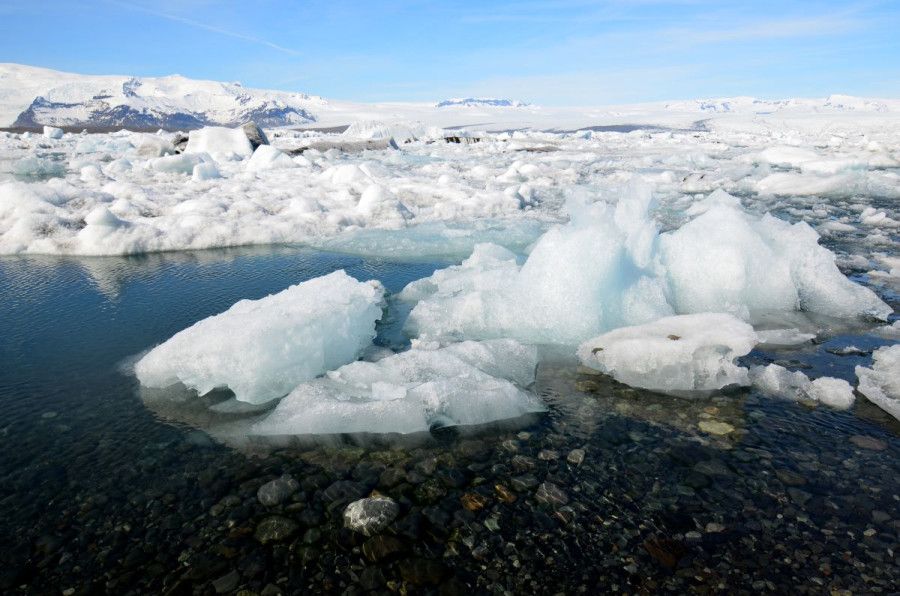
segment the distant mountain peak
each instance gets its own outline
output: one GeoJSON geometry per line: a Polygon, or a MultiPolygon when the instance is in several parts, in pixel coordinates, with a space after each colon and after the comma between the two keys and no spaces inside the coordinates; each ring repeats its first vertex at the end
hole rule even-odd
{"type": "Polygon", "coordinates": [[[487,106],[494,107],[512,107],[517,108],[529,106],[529,104],[520,100],[503,99],[493,98],[455,98],[444,100],[439,102],[434,106],[439,108],[444,107],[456,106],[473,107],[483,107],[487,106]]]}

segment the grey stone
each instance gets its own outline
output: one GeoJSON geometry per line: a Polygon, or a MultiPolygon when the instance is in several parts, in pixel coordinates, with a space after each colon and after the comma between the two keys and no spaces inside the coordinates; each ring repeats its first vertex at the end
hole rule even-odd
{"type": "Polygon", "coordinates": [[[217,594],[229,593],[235,589],[238,585],[240,580],[240,576],[236,570],[232,570],[231,572],[213,581],[212,584],[217,594]]]}
{"type": "Polygon", "coordinates": [[[371,497],[358,500],[350,503],[344,512],[344,526],[352,530],[370,536],[380,533],[399,515],[400,507],[396,502],[387,497],[371,497]]]}
{"type": "Polygon", "coordinates": [[[290,537],[298,530],[299,526],[296,522],[288,518],[276,515],[268,517],[262,520],[257,526],[254,533],[254,537],[262,544],[266,544],[270,542],[276,542],[284,540],[290,537]]]}
{"type": "Polygon", "coordinates": [[[269,482],[260,487],[257,493],[257,497],[260,503],[268,507],[274,506],[280,504],[289,498],[295,492],[300,488],[300,484],[296,480],[289,476],[285,476],[269,482]]]}
{"type": "Polygon", "coordinates": [[[568,453],[567,459],[568,463],[576,466],[580,466],[583,462],[585,458],[585,450],[581,449],[574,449],[568,453]]]}
{"type": "Polygon", "coordinates": [[[270,144],[263,130],[254,122],[249,122],[242,125],[241,127],[250,142],[253,149],[254,150],[261,145],[268,145],[270,144]]]}
{"type": "Polygon", "coordinates": [[[568,495],[554,484],[550,482],[543,482],[538,488],[535,494],[535,497],[538,502],[554,505],[564,505],[568,503],[569,499],[568,495]]]}

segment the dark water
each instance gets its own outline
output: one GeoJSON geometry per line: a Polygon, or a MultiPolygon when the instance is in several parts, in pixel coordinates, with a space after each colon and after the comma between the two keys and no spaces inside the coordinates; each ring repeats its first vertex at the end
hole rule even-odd
{"type": "MultiPolygon", "coordinates": [[[[573,362],[545,362],[534,388],[551,407],[547,415],[482,429],[450,430],[398,444],[352,437],[246,451],[217,444],[185,419],[163,418],[143,405],[136,382],[122,363],[200,319],[224,310],[239,299],[261,297],[342,267],[359,279],[380,279],[392,292],[448,263],[394,261],[321,253],[295,248],[253,248],[96,259],[0,258],[0,584],[3,593],[353,593],[785,593],[893,593],[900,580],[900,424],[861,398],[850,412],[767,398],[748,390],[704,400],[678,400],[634,390],[579,370],[573,362]],[[342,528],[345,504],[375,490],[400,502],[401,515],[385,533],[371,539],[342,528]],[[265,508],[256,497],[260,485],[288,473],[301,485],[284,503],[265,508]],[[273,539],[260,530],[272,523],[284,523],[284,535],[273,539]],[[702,430],[710,421],[728,425],[725,435],[702,430]]],[[[868,351],[886,343],[871,335],[835,335],[805,350],[750,354],[748,363],[780,362],[815,377],[824,374],[854,380],[853,365],[871,363],[869,354],[842,356],[834,353],[851,344],[868,351]]],[[[401,347],[400,312],[380,329],[380,343],[401,347]]]]}

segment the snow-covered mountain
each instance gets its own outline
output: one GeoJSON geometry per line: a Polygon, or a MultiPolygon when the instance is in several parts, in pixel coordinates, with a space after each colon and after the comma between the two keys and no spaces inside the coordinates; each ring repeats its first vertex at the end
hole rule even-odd
{"type": "Polygon", "coordinates": [[[238,83],[225,83],[187,79],[179,75],[151,78],[112,75],[94,76],[63,73],[51,70],[14,64],[0,64],[0,126],[31,127],[42,125],[144,128],[191,129],[213,124],[232,125],[252,120],[264,126],[278,126],[309,123],[316,120],[313,110],[326,102],[320,98],[299,93],[246,89],[238,83]]]}
{"type": "Polygon", "coordinates": [[[343,127],[359,121],[389,126],[399,123],[415,123],[446,128],[475,127],[481,130],[576,130],[600,126],[645,125],[689,129],[699,121],[748,122],[770,117],[843,119],[876,118],[875,126],[886,117],[893,120],[900,116],[900,100],[869,99],[835,95],[822,99],[763,100],[747,97],[571,107],[538,106],[518,100],[487,98],[448,99],[437,103],[395,102],[364,103],[320,98],[302,93],[249,89],[240,84],[188,79],[178,75],[155,78],[112,75],[94,76],[67,73],[16,64],[0,63],[0,127],[39,128],[43,125],[76,127],[187,130],[209,125],[235,125],[252,120],[265,127],[312,125],[323,128],[343,127]]]}
{"type": "Polygon", "coordinates": [[[441,108],[452,106],[481,107],[487,106],[498,107],[527,107],[529,104],[520,100],[489,98],[456,98],[440,101],[434,107],[441,108]]]}

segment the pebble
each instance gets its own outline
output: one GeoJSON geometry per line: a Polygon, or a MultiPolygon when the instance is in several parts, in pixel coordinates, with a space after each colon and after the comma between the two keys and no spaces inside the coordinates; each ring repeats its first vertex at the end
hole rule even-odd
{"type": "Polygon", "coordinates": [[[735,428],[731,425],[727,423],[708,420],[703,420],[698,423],[698,427],[703,431],[710,434],[721,436],[734,432],[735,428]]]}
{"type": "Polygon", "coordinates": [[[887,443],[884,441],[874,437],[861,435],[854,435],[850,438],[850,442],[863,449],[878,451],[884,451],[887,447],[887,443]]]}
{"type": "Polygon", "coordinates": [[[508,488],[505,485],[497,483],[494,487],[497,498],[501,501],[508,503],[512,503],[517,500],[517,496],[508,488]]]}
{"type": "Polygon", "coordinates": [[[567,456],[567,462],[571,464],[576,466],[580,466],[583,462],[585,458],[585,450],[581,449],[572,449],[567,456]]]}
{"type": "Polygon", "coordinates": [[[254,538],[264,545],[273,542],[283,541],[293,535],[299,528],[299,524],[293,520],[285,517],[276,515],[265,518],[258,524],[254,532],[254,538]]]}
{"type": "Polygon", "coordinates": [[[300,488],[300,483],[288,475],[269,482],[261,486],[257,493],[257,497],[260,503],[268,507],[274,506],[280,504],[289,498],[295,492],[300,488]]]}
{"type": "Polygon", "coordinates": [[[345,527],[368,536],[382,532],[399,515],[400,507],[394,500],[388,497],[371,497],[358,500],[349,504],[343,514],[345,527]]]}
{"type": "Polygon", "coordinates": [[[211,582],[216,593],[220,594],[232,592],[238,585],[241,578],[239,574],[236,570],[232,570],[231,572],[211,582]]]}
{"type": "Polygon", "coordinates": [[[538,459],[545,461],[554,461],[559,459],[560,455],[557,451],[551,450],[545,450],[540,451],[538,455],[538,459]]]}
{"type": "Polygon", "coordinates": [[[479,493],[465,493],[460,499],[461,502],[464,508],[469,511],[478,511],[484,508],[489,501],[488,497],[479,493]]]}
{"type": "Polygon", "coordinates": [[[538,502],[553,505],[564,505],[568,503],[569,499],[568,495],[553,483],[549,482],[545,482],[540,484],[535,494],[535,498],[538,502]]]}
{"type": "Polygon", "coordinates": [[[378,563],[399,559],[409,550],[404,543],[396,537],[388,535],[378,535],[371,538],[364,543],[362,547],[363,555],[371,562],[378,563]]]}
{"type": "Polygon", "coordinates": [[[785,484],[791,486],[801,486],[806,484],[806,479],[794,472],[789,470],[776,470],[776,477],[785,484]]]}

